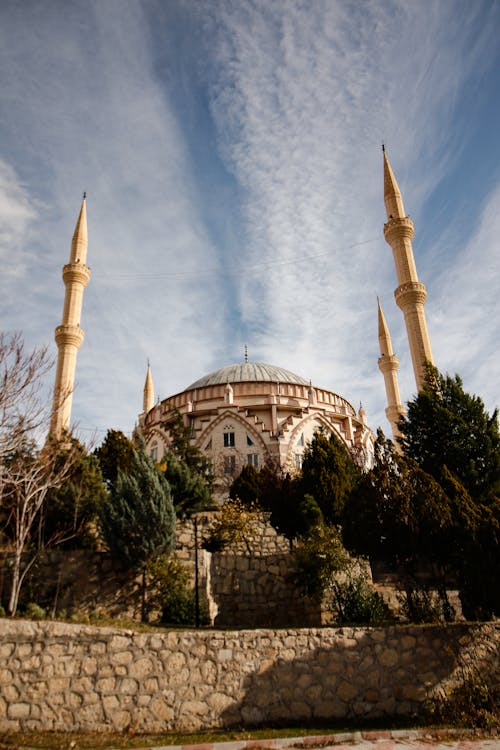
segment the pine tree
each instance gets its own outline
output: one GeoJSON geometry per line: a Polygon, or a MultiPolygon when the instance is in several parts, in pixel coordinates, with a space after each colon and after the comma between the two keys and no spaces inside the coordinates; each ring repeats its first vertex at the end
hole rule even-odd
{"type": "Polygon", "coordinates": [[[402,434],[402,445],[406,456],[413,458],[421,468],[439,480],[444,466],[456,476],[476,501],[484,501],[500,494],[500,435],[496,409],[490,417],[481,399],[464,391],[460,376],[441,375],[432,365],[427,365],[424,387],[414,399],[408,403],[407,415],[400,420],[399,427],[402,434]]]}
{"type": "Polygon", "coordinates": [[[100,528],[105,543],[112,555],[133,570],[142,571],[142,618],[146,620],[146,593],[147,565],[160,555],[170,551],[174,546],[175,516],[169,485],[142,449],[135,450],[129,474],[119,470],[116,482],[111,488],[109,500],[102,507],[100,515],[100,528]]]}
{"type": "Polygon", "coordinates": [[[304,454],[301,478],[299,484],[302,497],[309,495],[315,500],[327,525],[341,522],[345,501],[360,478],[360,471],[341,442],[333,433],[328,436],[324,431],[317,431],[304,454]]]}

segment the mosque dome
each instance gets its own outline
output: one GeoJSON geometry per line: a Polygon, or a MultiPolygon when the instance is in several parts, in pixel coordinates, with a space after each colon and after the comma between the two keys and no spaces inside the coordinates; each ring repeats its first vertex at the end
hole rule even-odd
{"type": "Polygon", "coordinates": [[[265,363],[244,362],[223,367],[208,374],[200,378],[185,389],[185,391],[211,386],[224,384],[228,383],[232,384],[246,382],[262,382],[283,383],[309,386],[309,381],[283,368],[265,363]]]}

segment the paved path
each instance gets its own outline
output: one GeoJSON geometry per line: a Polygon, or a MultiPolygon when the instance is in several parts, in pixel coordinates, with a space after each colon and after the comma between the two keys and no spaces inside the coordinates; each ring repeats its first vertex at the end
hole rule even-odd
{"type": "Polygon", "coordinates": [[[366,731],[349,732],[323,736],[319,735],[304,737],[254,740],[175,746],[163,746],[147,750],[294,750],[312,750],[317,747],[323,750],[500,750],[500,732],[495,735],[480,734],[465,730],[425,730],[366,731]]]}

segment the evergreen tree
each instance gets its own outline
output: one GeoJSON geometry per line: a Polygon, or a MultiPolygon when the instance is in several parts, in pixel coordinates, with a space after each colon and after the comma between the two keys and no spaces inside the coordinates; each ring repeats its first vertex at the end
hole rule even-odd
{"type": "Polygon", "coordinates": [[[116,482],[112,485],[109,500],[102,506],[100,516],[100,526],[103,538],[111,554],[133,570],[142,571],[142,617],[146,619],[146,576],[148,564],[162,554],[170,551],[174,546],[175,516],[169,485],[143,450],[134,450],[133,458],[129,474],[119,470],[116,482]]]}
{"type": "Polygon", "coordinates": [[[208,509],[211,505],[211,494],[209,485],[205,477],[196,472],[191,470],[185,462],[177,458],[170,450],[163,458],[159,468],[163,473],[170,487],[176,514],[180,517],[188,516],[193,513],[208,509]]]}
{"type": "Polygon", "coordinates": [[[500,436],[496,409],[490,417],[481,399],[465,392],[459,376],[442,375],[432,365],[427,365],[424,387],[414,399],[408,403],[407,415],[400,420],[399,427],[402,434],[402,445],[406,456],[414,459],[421,468],[439,480],[444,465],[456,476],[475,501],[484,501],[500,494],[500,436]]]}
{"type": "Polygon", "coordinates": [[[449,557],[449,543],[452,537],[452,513],[449,498],[436,480],[424,471],[413,461],[398,454],[390,440],[386,440],[380,429],[375,444],[373,468],[362,477],[346,504],[343,521],[343,538],[347,548],[356,554],[365,555],[400,565],[413,575],[422,562],[432,563],[440,568],[447,564],[449,557]]]}
{"type": "Polygon", "coordinates": [[[44,543],[57,544],[65,549],[92,546],[95,541],[95,529],[94,525],[97,520],[100,508],[107,498],[107,493],[97,456],[88,453],[83,445],[76,438],[71,438],[71,449],[64,443],[57,461],[60,465],[67,460],[69,451],[72,455],[71,467],[68,476],[62,485],[48,491],[43,513],[40,518],[40,532],[44,543]]]}
{"type": "Polygon", "coordinates": [[[174,420],[168,425],[168,429],[171,441],[169,448],[169,452],[187,465],[192,473],[197,474],[205,478],[210,487],[212,480],[212,470],[210,462],[198,447],[192,445],[191,440],[192,434],[189,426],[185,425],[181,414],[176,412],[174,420]]]}
{"type": "Polygon", "coordinates": [[[360,471],[341,442],[333,433],[329,436],[323,431],[317,431],[305,451],[299,488],[302,497],[309,495],[315,500],[323,516],[325,523],[330,524],[340,523],[342,516],[345,502],[349,495],[360,478],[360,471]]]}
{"type": "Polygon", "coordinates": [[[120,471],[123,473],[129,473],[134,463],[135,450],[133,442],[127,438],[123,432],[109,429],[100,447],[95,450],[95,454],[99,462],[102,473],[108,487],[110,487],[116,483],[120,471]]]}

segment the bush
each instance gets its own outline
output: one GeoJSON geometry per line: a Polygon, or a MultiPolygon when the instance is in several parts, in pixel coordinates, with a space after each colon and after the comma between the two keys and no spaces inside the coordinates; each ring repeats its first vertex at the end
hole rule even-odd
{"type": "MultiPolygon", "coordinates": [[[[150,583],[150,590],[155,592],[150,596],[150,607],[160,611],[160,623],[175,626],[196,626],[196,607],[195,592],[190,584],[190,578],[188,573],[176,557],[166,555],[157,559],[150,569],[151,578],[150,583]]],[[[201,624],[207,624],[207,616],[205,612],[200,612],[200,620],[201,624]]]]}
{"type": "Polygon", "coordinates": [[[443,693],[428,700],[426,707],[426,716],[434,722],[445,723],[455,726],[485,728],[500,727],[499,689],[491,686],[478,675],[469,675],[464,677],[463,682],[447,693],[443,693]]]}
{"type": "Polygon", "coordinates": [[[454,621],[456,612],[453,607],[449,602],[446,590],[439,591],[430,589],[421,585],[413,585],[407,587],[406,591],[398,596],[401,614],[409,622],[418,624],[421,623],[441,623],[454,621]]]}
{"type": "Polygon", "coordinates": [[[386,623],[392,619],[390,612],[381,595],[377,592],[373,588],[361,574],[341,583],[334,582],[332,586],[333,606],[336,610],[339,624],[364,624],[376,626],[386,623]]]}
{"type": "Polygon", "coordinates": [[[35,620],[42,620],[46,618],[46,610],[34,602],[31,602],[27,604],[24,612],[24,616],[30,619],[35,620]]]}

